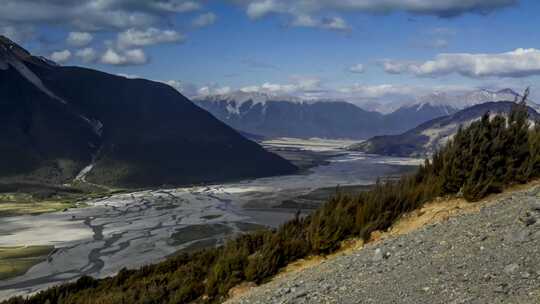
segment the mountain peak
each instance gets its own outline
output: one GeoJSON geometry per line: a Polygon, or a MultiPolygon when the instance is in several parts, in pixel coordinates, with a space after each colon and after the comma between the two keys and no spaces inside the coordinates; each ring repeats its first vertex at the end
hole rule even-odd
{"type": "Polygon", "coordinates": [[[7,37],[2,35],[0,35],[0,52],[5,53],[5,52],[9,52],[13,54],[19,59],[26,59],[31,56],[30,52],[23,48],[19,45],[7,37]]]}

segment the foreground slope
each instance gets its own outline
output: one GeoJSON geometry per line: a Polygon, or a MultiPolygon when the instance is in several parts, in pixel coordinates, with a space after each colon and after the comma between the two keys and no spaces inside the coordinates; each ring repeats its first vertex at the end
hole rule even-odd
{"type": "MultiPolygon", "coordinates": [[[[500,114],[506,115],[511,112],[514,102],[490,102],[473,106],[456,113],[431,120],[420,125],[400,135],[378,136],[372,138],[364,142],[352,146],[349,149],[374,154],[398,156],[414,156],[412,157],[425,156],[431,154],[446,144],[456,133],[461,125],[465,127],[478,120],[487,112],[493,115],[500,114]]],[[[534,121],[540,117],[540,115],[533,109],[529,107],[529,119],[534,121]]]]}
{"type": "Polygon", "coordinates": [[[0,86],[2,90],[0,127],[8,132],[0,141],[1,170],[0,175],[1,181],[25,181],[61,183],[71,182],[77,177],[95,183],[117,186],[136,187],[168,184],[174,185],[290,173],[296,168],[285,160],[265,150],[255,143],[246,139],[235,131],[192,103],[174,89],[161,83],[138,79],[129,79],[93,70],[76,67],[62,67],[40,58],[35,57],[5,37],[0,37],[0,86]]]}
{"type": "MultiPolygon", "coordinates": [[[[540,194],[540,186],[536,185],[526,190],[502,195],[478,204],[485,206],[478,212],[468,213],[439,223],[431,224],[408,234],[385,240],[328,260],[302,271],[287,273],[271,282],[251,290],[247,294],[228,301],[227,304],[286,303],[495,303],[510,303],[531,304],[540,302],[540,194]]],[[[420,212],[413,217],[420,216],[420,212]]]]}

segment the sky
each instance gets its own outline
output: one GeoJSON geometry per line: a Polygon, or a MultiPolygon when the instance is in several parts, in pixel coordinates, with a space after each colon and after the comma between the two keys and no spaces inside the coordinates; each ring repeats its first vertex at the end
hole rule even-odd
{"type": "Polygon", "coordinates": [[[0,0],[0,32],[35,54],[47,57],[62,65],[83,66],[129,77],[140,77],[168,83],[189,96],[230,93],[237,90],[314,98],[335,98],[361,102],[371,100],[382,101],[425,94],[435,91],[459,92],[479,88],[494,90],[509,87],[519,91],[531,85],[533,99],[540,100],[540,57],[540,1],[532,0],[227,0],[0,0]]]}

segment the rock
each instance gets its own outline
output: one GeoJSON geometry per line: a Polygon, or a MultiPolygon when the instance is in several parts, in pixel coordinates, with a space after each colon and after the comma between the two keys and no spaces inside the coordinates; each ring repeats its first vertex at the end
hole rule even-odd
{"type": "Polygon", "coordinates": [[[530,202],[530,206],[531,210],[538,212],[540,212],[540,202],[536,201],[531,203],[530,202]]]}
{"type": "Polygon", "coordinates": [[[522,272],[521,274],[521,278],[526,279],[530,278],[531,274],[530,276],[530,273],[526,272],[522,272]]]}
{"type": "Polygon", "coordinates": [[[382,260],[383,258],[383,254],[381,249],[379,248],[377,248],[374,253],[372,259],[372,261],[377,262],[382,260]]]}
{"type": "Polygon", "coordinates": [[[529,231],[525,230],[522,230],[511,233],[510,233],[503,239],[507,242],[513,243],[520,242],[524,242],[528,241],[529,231]]]}
{"type": "Polygon", "coordinates": [[[301,298],[306,296],[307,294],[307,292],[303,290],[298,292],[297,292],[294,297],[295,298],[301,298]]]}
{"type": "Polygon", "coordinates": [[[514,273],[519,269],[519,265],[515,263],[513,263],[506,266],[503,271],[507,274],[509,275],[514,273]]]}
{"type": "Polygon", "coordinates": [[[506,284],[502,284],[498,286],[493,290],[497,293],[507,293],[507,286],[506,284]]]}
{"type": "Polygon", "coordinates": [[[530,226],[536,223],[537,222],[536,218],[532,217],[533,216],[529,216],[525,218],[524,217],[523,222],[524,222],[526,226],[530,226]]]}

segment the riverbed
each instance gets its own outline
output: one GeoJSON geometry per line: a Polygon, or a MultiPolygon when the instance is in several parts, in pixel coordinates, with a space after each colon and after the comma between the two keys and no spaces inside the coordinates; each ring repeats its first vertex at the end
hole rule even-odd
{"type": "Polygon", "coordinates": [[[182,250],[194,250],[202,247],[219,245],[227,237],[264,227],[276,227],[292,217],[298,211],[308,213],[325,200],[326,189],[338,186],[359,186],[372,184],[378,177],[394,177],[411,170],[421,162],[416,159],[385,157],[345,151],[348,142],[317,140],[305,140],[283,139],[263,143],[265,147],[293,160],[299,164],[307,164],[298,174],[255,179],[221,184],[173,189],[158,189],[127,193],[86,201],[88,207],[34,216],[23,216],[0,218],[0,247],[46,245],[55,247],[54,251],[42,262],[32,267],[23,275],[0,282],[0,300],[15,295],[24,295],[33,293],[49,286],[76,279],[84,275],[103,277],[113,275],[124,267],[132,268],[159,261],[182,250]]]}

